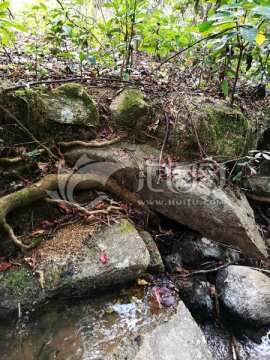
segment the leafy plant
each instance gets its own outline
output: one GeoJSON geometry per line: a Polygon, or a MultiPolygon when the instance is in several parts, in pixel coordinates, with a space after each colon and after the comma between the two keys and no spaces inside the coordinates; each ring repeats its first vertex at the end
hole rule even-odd
{"type": "Polygon", "coordinates": [[[240,171],[233,177],[233,181],[241,181],[242,178],[256,174],[257,174],[257,168],[261,163],[261,162],[265,160],[269,161],[270,159],[270,151],[265,151],[251,150],[245,158],[244,162],[239,162],[235,165],[239,168],[240,166],[240,171]]]}
{"type": "MultiPolygon", "coordinates": [[[[199,25],[199,30],[204,38],[210,34],[216,34],[215,41],[209,42],[208,45],[212,51],[212,57],[218,58],[224,54],[224,50],[229,48],[233,50],[233,55],[236,60],[236,68],[232,70],[232,63],[230,63],[231,68],[227,66],[227,76],[234,76],[233,86],[230,92],[231,98],[231,105],[233,105],[237,81],[238,81],[240,73],[240,68],[244,59],[246,59],[248,71],[250,69],[253,59],[260,59],[259,64],[263,72],[261,81],[266,73],[265,69],[268,67],[270,37],[269,30],[270,6],[264,6],[260,5],[256,2],[252,3],[249,1],[245,0],[233,3],[229,1],[224,5],[218,8],[215,14],[211,15],[206,22],[199,25]]],[[[222,81],[222,89],[225,94],[228,92],[228,80],[222,81]]]]}

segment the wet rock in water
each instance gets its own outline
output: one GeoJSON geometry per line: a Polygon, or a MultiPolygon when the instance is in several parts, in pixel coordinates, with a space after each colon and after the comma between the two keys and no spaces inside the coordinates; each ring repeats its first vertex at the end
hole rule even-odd
{"type": "Polygon", "coordinates": [[[232,265],[218,271],[216,282],[217,290],[220,300],[228,311],[244,320],[252,325],[259,326],[270,326],[270,278],[257,270],[254,270],[248,267],[232,265]]]}
{"type": "Polygon", "coordinates": [[[171,273],[175,271],[179,270],[183,267],[182,263],[182,259],[180,254],[176,252],[165,256],[164,261],[168,272],[171,273]]]}
{"type": "Polygon", "coordinates": [[[129,221],[122,219],[118,223],[104,227],[99,231],[95,232],[92,238],[85,244],[83,235],[87,236],[90,226],[82,225],[78,228],[68,228],[68,240],[71,244],[65,247],[61,242],[61,229],[54,239],[45,241],[36,250],[40,259],[35,270],[26,265],[20,268],[12,267],[5,273],[3,278],[0,282],[0,313],[10,312],[16,309],[19,302],[22,307],[31,307],[53,298],[76,297],[89,295],[135,279],[147,269],[149,265],[150,257],[145,245],[139,234],[129,221]],[[72,251],[72,240],[77,241],[80,236],[82,244],[80,248],[72,251]],[[53,247],[57,246],[53,254],[42,260],[43,255],[53,247]],[[104,262],[105,256],[101,257],[102,251],[108,259],[104,262]],[[62,249],[62,254],[56,249],[62,249]]]}
{"type": "Polygon", "coordinates": [[[147,270],[151,273],[163,273],[165,269],[164,266],[161,256],[156,244],[151,235],[151,234],[146,231],[142,231],[141,230],[140,235],[144,242],[146,246],[150,256],[150,261],[149,266],[147,270]]]}
{"type": "Polygon", "coordinates": [[[219,260],[228,261],[232,261],[240,259],[240,252],[232,248],[226,247],[223,246],[206,238],[198,238],[193,241],[186,241],[179,243],[178,247],[178,251],[179,251],[182,257],[183,261],[186,265],[195,267],[199,266],[203,263],[210,261],[221,261],[219,260]]]}
{"type": "Polygon", "coordinates": [[[165,360],[163,359],[177,360],[181,359],[186,360],[207,360],[214,359],[209,349],[203,334],[199,327],[182,301],[178,305],[176,313],[172,316],[166,319],[154,324],[140,332],[140,334],[134,334],[132,338],[128,337],[123,341],[115,354],[115,358],[118,360],[146,360],[165,360]]]}
{"type": "Polygon", "coordinates": [[[211,290],[210,292],[211,285],[207,280],[205,276],[195,276],[197,277],[178,278],[175,285],[179,292],[180,297],[191,312],[192,311],[197,312],[203,315],[208,317],[212,317],[216,316],[216,312],[215,307],[214,300],[211,296],[211,290]]]}

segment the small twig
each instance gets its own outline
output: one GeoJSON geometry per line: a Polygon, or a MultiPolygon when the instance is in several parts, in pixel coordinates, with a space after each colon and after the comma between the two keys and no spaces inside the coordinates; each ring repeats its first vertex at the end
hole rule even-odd
{"type": "Polygon", "coordinates": [[[164,138],[160,152],[159,159],[159,164],[158,162],[159,168],[159,174],[158,178],[157,183],[159,183],[161,178],[161,169],[160,169],[162,161],[163,153],[165,147],[168,140],[169,130],[169,125],[170,125],[168,116],[166,112],[165,111],[166,125],[166,130],[164,138]]]}
{"type": "Polygon", "coordinates": [[[95,140],[88,143],[83,141],[77,140],[69,142],[58,142],[58,145],[64,147],[80,146],[90,148],[99,148],[109,146],[113,144],[115,144],[121,141],[127,137],[127,134],[125,134],[118,137],[108,140],[99,141],[95,140]]]}
{"type": "Polygon", "coordinates": [[[92,210],[90,211],[83,207],[77,204],[75,204],[65,200],[57,199],[46,198],[45,201],[49,203],[61,204],[65,204],[66,205],[70,208],[73,208],[85,213],[85,214],[90,215],[104,214],[106,215],[113,211],[125,211],[125,209],[116,206],[110,205],[105,209],[96,210],[92,210]]]}
{"type": "Polygon", "coordinates": [[[192,272],[193,273],[177,275],[176,278],[189,277],[194,275],[203,274],[211,273],[216,272],[221,269],[225,268],[233,264],[237,263],[241,261],[241,259],[237,260],[235,260],[228,263],[224,265],[219,266],[219,267],[207,270],[200,270],[192,272]]]}
{"type": "Polygon", "coordinates": [[[49,154],[52,159],[57,160],[59,159],[53,154],[49,148],[44,145],[29,131],[19,119],[8,110],[1,105],[0,104],[0,109],[9,117],[19,125],[31,138],[33,140],[49,154]]]}
{"type": "Polygon", "coordinates": [[[18,85],[13,87],[7,88],[2,90],[3,93],[6,93],[12,91],[18,90],[23,88],[30,87],[37,85],[46,84],[59,83],[74,82],[78,81],[79,82],[87,80],[104,81],[117,82],[129,84],[134,85],[135,80],[133,82],[120,79],[106,78],[107,77],[103,78],[95,77],[97,78],[89,77],[75,77],[77,78],[59,79],[46,80],[40,81],[30,82],[26,84],[22,85],[18,85]]]}

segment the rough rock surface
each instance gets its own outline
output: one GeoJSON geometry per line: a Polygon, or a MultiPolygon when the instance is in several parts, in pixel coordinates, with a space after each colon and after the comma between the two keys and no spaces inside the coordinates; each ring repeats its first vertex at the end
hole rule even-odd
{"type": "Polygon", "coordinates": [[[97,108],[90,97],[80,84],[71,83],[60,86],[54,91],[46,95],[45,94],[42,96],[43,100],[46,104],[47,112],[47,116],[50,120],[64,124],[70,125],[75,124],[97,127],[99,124],[99,114],[97,108]]]}
{"type": "Polygon", "coordinates": [[[214,359],[208,347],[205,339],[200,329],[182,301],[178,305],[176,313],[166,321],[159,322],[153,325],[152,328],[145,331],[140,334],[139,337],[134,334],[133,338],[128,338],[122,343],[120,348],[116,357],[119,360],[147,360],[165,360],[163,359],[177,360],[181,359],[186,360],[207,360],[214,359]]]}
{"type": "Polygon", "coordinates": [[[201,277],[195,276],[197,277],[181,278],[176,281],[176,286],[179,291],[179,296],[184,302],[187,307],[191,310],[209,317],[216,316],[216,312],[215,307],[214,300],[211,296],[210,290],[211,286],[207,280],[205,276],[199,276],[201,277]]]}
{"type": "Polygon", "coordinates": [[[190,228],[199,232],[205,237],[221,243],[239,248],[245,256],[258,259],[264,258],[267,254],[266,246],[255,224],[253,211],[244,195],[240,194],[235,194],[232,190],[223,188],[223,181],[221,172],[219,181],[216,181],[216,174],[209,169],[205,170],[203,164],[199,167],[191,167],[185,163],[181,163],[175,167],[164,169],[166,175],[159,179],[157,175],[159,171],[158,163],[159,151],[148,145],[137,145],[124,142],[116,145],[112,148],[102,149],[74,149],[65,155],[70,161],[76,163],[83,155],[99,162],[100,170],[108,168],[108,164],[115,165],[115,172],[111,169],[109,174],[121,181],[125,186],[138,193],[141,199],[145,202],[154,210],[190,228]]]}
{"type": "Polygon", "coordinates": [[[217,291],[220,295],[220,299],[228,311],[240,317],[244,320],[256,326],[270,326],[270,278],[262,273],[258,271],[242,266],[232,265],[219,271],[216,278],[217,291]]]}
{"type": "Polygon", "coordinates": [[[112,114],[114,119],[119,126],[126,127],[130,129],[137,128],[141,127],[140,121],[143,116],[147,114],[149,109],[149,105],[143,100],[143,94],[140,90],[129,88],[131,89],[126,89],[122,91],[120,95],[116,97],[110,106],[110,110],[112,114]]]}
{"type": "Polygon", "coordinates": [[[163,262],[159,251],[156,244],[151,235],[151,234],[146,231],[141,231],[140,234],[145,244],[150,255],[150,261],[148,269],[149,272],[157,273],[161,273],[165,270],[163,262]]]}
{"type": "Polygon", "coordinates": [[[221,261],[219,260],[228,261],[232,261],[240,259],[240,252],[232,248],[222,246],[215,242],[203,237],[204,238],[198,238],[193,241],[189,241],[180,242],[176,247],[177,251],[180,253],[184,263],[190,266],[200,266],[201,263],[211,261],[221,261]]]}
{"type": "MultiPolygon", "coordinates": [[[[98,232],[95,233],[91,241],[72,254],[67,247],[67,255],[60,254],[61,256],[56,255],[49,260],[39,261],[37,267],[34,271],[27,265],[20,268],[13,267],[6,271],[4,277],[0,283],[0,312],[6,312],[15,310],[20,302],[22,307],[29,307],[43,302],[48,299],[60,297],[76,297],[90,294],[117,284],[122,284],[134,279],[146,270],[149,264],[150,258],[149,254],[143,241],[134,227],[127,220],[123,219],[120,222],[103,228],[98,232]],[[103,250],[109,260],[103,264],[100,259],[100,254],[103,250]],[[42,288],[39,282],[39,276],[44,277],[44,288],[42,288]]],[[[70,231],[69,238],[78,237],[78,232],[74,232],[70,231]]],[[[85,236],[87,237],[89,227],[85,226],[85,236]]],[[[50,243],[48,239],[48,247],[50,247],[50,243]]]]}

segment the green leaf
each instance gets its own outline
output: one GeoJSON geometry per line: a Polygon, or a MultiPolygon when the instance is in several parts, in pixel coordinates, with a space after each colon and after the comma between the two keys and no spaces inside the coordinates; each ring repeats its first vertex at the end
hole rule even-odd
{"type": "Polygon", "coordinates": [[[27,29],[22,25],[12,20],[6,20],[2,19],[1,21],[0,19],[1,26],[4,25],[6,27],[12,27],[24,32],[27,32],[27,29]]]}
{"type": "Polygon", "coordinates": [[[46,12],[48,10],[47,6],[43,3],[40,3],[40,7],[43,8],[46,12]]]}
{"type": "Polygon", "coordinates": [[[257,28],[251,25],[243,25],[240,29],[240,33],[243,38],[250,43],[254,41],[257,35],[257,28]]]}
{"type": "Polygon", "coordinates": [[[9,2],[5,2],[1,4],[0,5],[0,10],[6,9],[6,8],[10,7],[10,3],[9,2]]]}
{"type": "Polygon", "coordinates": [[[252,11],[252,14],[262,15],[263,16],[270,17],[270,6],[257,6],[259,7],[255,7],[252,11]]]}
{"type": "Polygon", "coordinates": [[[241,8],[245,7],[243,5],[236,3],[232,4],[230,4],[224,5],[218,8],[217,10],[218,12],[221,11],[229,9],[241,8]]]}
{"type": "Polygon", "coordinates": [[[129,81],[130,79],[130,75],[127,73],[125,73],[123,77],[123,78],[125,81],[129,81]]]}
{"type": "Polygon", "coordinates": [[[228,82],[227,80],[223,80],[221,83],[221,88],[223,92],[227,97],[228,95],[228,91],[229,89],[228,82]]]}
{"type": "Polygon", "coordinates": [[[242,177],[242,173],[243,174],[241,170],[240,172],[239,172],[234,176],[232,180],[235,181],[240,181],[242,177]]]}
{"type": "Polygon", "coordinates": [[[83,62],[89,55],[86,53],[87,54],[80,52],[79,54],[79,58],[80,62],[83,62]]]}
{"type": "Polygon", "coordinates": [[[213,22],[212,21],[208,21],[206,22],[205,22],[201,24],[198,26],[199,30],[200,33],[201,31],[201,33],[205,31],[206,31],[212,27],[213,22]]]}
{"type": "Polygon", "coordinates": [[[90,60],[91,64],[96,65],[97,62],[95,57],[91,56],[89,56],[89,62],[90,60]]]}
{"type": "Polygon", "coordinates": [[[43,240],[43,236],[41,235],[39,235],[36,239],[35,237],[34,244],[35,246],[39,245],[43,240]]]}
{"type": "Polygon", "coordinates": [[[264,153],[262,153],[262,155],[265,159],[270,160],[270,156],[264,153]]]}
{"type": "Polygon", "coordinates": [[[73,53],[65,52],[59,52],[61,53],[57,53],[56,56],[63,57],[76,57],[77,55],[73,53]]]}

